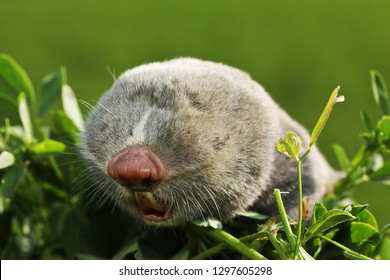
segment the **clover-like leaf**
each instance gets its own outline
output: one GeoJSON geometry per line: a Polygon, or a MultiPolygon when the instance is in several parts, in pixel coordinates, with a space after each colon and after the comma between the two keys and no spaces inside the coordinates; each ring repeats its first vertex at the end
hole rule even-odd
{"type": "Polygon", "coordinates": [[[301,139],[296,133],[292,132],[287,132],[286,135],[286,140],[287,142],[290,146],[295,156],[298,157],[301,147],[301,139]]]}
{"type": "Polygon", "coordinates": [[[374,128],[373,123],[370,117],[366,112],[362,111],[361,114],[361,118],[365,125],[367,129],[370,133],[374,131],[374,128]]]}
{"type": "Polygon", "coordinates": [[[284,139],[282,138],[278,140],[277,147],[278,151],[288,156],[289,157],[293,158],[298,161],[299,160],[298,156],[301,148],[301,138],[294,132],[287,132],[286,134],[286,138],[284,139]]]}
{"type": "Polygon", "coordinates": [[[18,100],[19,114],[23,127],[24,131],[24,141],[27,143],[25,144],[29,144],[34,141],[33,140],[34,136],[33,135],[33,127],[29,108],[26,96],[23,92],[18,96],[18,100]]]}
{"type": "Polygon", "coordinates": [[[362,222],[371,226],[376,230],[378,231],[378,225],[376,220],[374,216],[370,211],[365,208],[366,209],[364,209],[358,213],[356,215],[358,219],[358,222],[362,222]]]}
{"type": "Polygon", "coordinates": [[[84,126],[84,123],[81,112],[78,105],[77,100],[73,91],[69,85],[66,84],[62,86],[62,98],[63,108],[66,115],[72,120],[76,127],[80,130],[82,130],[84,126]]]}
{"type": "Polygon", "coordinates": [[[378,139],[381,142],[385,142],[390,140],[390,116],[384,116],[378,123],[377,127],[378,139]]]}
{"type": "Polygon", "coordinates": [[[247,212],[242,212],[238,213],[238,215],[252,219],[257,220],[263,221],[267,219],[269,217],[264,215],[263,215],[259,213],[250,211],[245,211],[247,212]]]}
{"type": "Polygon", "coordinates": [[[384,235],[383,235],[381,243],[379,249],[379,258],[383,260],[390,260],[390,230],[387,230],[388,233],[384,235]]]}
{"type": "Polygon", "coordinates": [[[374,235],[378,233],[378,230],[373,226],[367,223],[353,221],[355,222],[352,222],[350,227],[351,237],[351,241],[354,243],[359,243],[363,242],[367,240],[374,235]]]}
{"type": "Polygon", "coordinates": [[[50,115],[52,120],[54,124],[54,129],[59,135],[70,136],[71,138],[74,143],[79,143],[79,138],[77,134],[78,129],[74,123],[64,112],[58,110],[56,111],[52,111],[50,115]]]}
{"type": "Polygon", "coordinates": [[[358,205],[354,205],[353,204],[345,206],[343,210],[348,212],[355,216],[357,216],[359,213],[363,211],[367,208],[368,204],[358,205]]]}
{"type": "Polygon", "coordinates": [[[210,227],[214,229],[222,229],[223,225],[222,224],[219,220],[212,218],[208,218],[200,221],[194,221],[193,223],[198,226],[203,227],[210,227]]]}
{"type": "Polygon", "coordinates": [[[277,149],[280,153],[284,154],[289,157],[292,157],[293,151],[292,153],[291,147],[290,147],[285,139],[282,138],[278,140],[277,145],[277,149]]]}
{"type": "Polygon", "coordinates": [[[16,101],[20,92],[24,92],[26,94],[26,98],[29,105],[33,107],[35,102],[35,93],[31,81],[26,73],[23,69],[13,58],[6,54],[0,54],[0,92],[7,93],[11,99],[16,101]]]}
{"type": "Polygon", "coordinates": [[[317,221],[328,212],[328,211],[325,206],[321,203],[317,201],[314,206],[313,211],[311,224],[315,224],[316,222],[317,221]]]}
{"type": "Polygon", "coordinates": [[[350,165],[350,161],[343,147],[337,144],[333,144],[332,147],[336,155],[339,165],[343,171],[348,171],[350,165]]]}
{"type": "Polygon", "coordinates": [[[332,209],[326,213],[313,224],[309,227],[305,234],[305,238],[308,239],[316,236],[323,233],[341,223],[355,219],[356,219],[356,217],[346,211],[336,209],[332,209]]]}
{"type": "Polygon", "coordinates": [[[4,151],[0,153],[0,169],[3,169],[8,167],[14,164],[15,160],[15,158],[13,154],[7,151],[4,151]]]}
{"type": "Polygon", "coordinates": [[[43,141],[32,146],[30,150],[31,152],[37,155],[43,155],[60,153],[66,150],[66,145],[61,142],[56,141],[51,139],[47,139],[43,141]]]}
{"type": "Polygon", "coordinates": [[[42,82],[39,93],[39,97],[38,112],[39,116],[43,116],[57,101],[61,95],[62,90],[62,86],[66,83],[66,75],[65,68],[62,67],[60,70],[45,77],[42,82]]]}
{"type": "Polygon", "coordinates": [[[26,173],[26,169],[25,165],[19,162],[16,162],[13,166],[6,170],[6,172],[2,178],[0,182],[0,189],[4,198],[11,198],[16,190],[19,186],[26,173]]]}

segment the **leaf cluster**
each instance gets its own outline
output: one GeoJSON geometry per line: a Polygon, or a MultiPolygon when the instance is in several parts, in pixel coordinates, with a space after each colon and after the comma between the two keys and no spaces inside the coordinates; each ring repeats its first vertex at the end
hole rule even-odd
{"type": "Polygon", "coordinates": [[[70,88],[66,83],[66,75],[64,67],[47,76],[43,80],[37,92],[24,70],[9,56],[5,54],[0,54],[0,206],[0,257],[10,259],[27,259],[36,258],[53,259],[71,258],[76,252],[78,245],[73,245],[81,242],[77,234],[73,233],[75,225],[83,225],[82,220],[86,218],[80,214],[80,206],[77,202],[81,197],[71,186],[80,169],[75,148],[78,141],[77,131],[82,120],[81,115],[74,112],[78,110],[77,102],[70,88]],[[60,99],[62,99],[62,109],[57,106],[60,99]]]}
{"type": "Polygon", "coordinates": [[[366,127],[367,131],[361,134],[364,141],[363,145],[353,157],[349,158],[344,149],[338,144],[332,145],[335,152],[341,169],[345,172],[346,176],[337,183],[333,199],[335,201],[339,201],[350,195],[355,186],[363,182],[373,181],[388,185],[390,184],[390,120],[389,109],[390,105],[388,96],[387,87],[383,78],[378,71],[370,71],[373,92],[376,103],[381,113],[380,119],[375,124],[366,112],[361,113],[362,120],[366,127]]]}

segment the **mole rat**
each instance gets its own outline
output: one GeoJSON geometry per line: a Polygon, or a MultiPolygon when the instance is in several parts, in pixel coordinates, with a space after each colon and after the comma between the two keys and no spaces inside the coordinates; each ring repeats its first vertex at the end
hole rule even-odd
{"type": "MultiPolygon", "coordinates": [[[[273,190],[277,188],[284,192],[282,196],[288,215],[296,218],[298,209],[296,162],[277,151],[276,144],[289,131],[296,132],[302,139],[302,152],[308,148],[309,133],[275,103],[266,91],[245,72],[223,64],[189,58],[179,58],[167,61],[145,64],[126,71],[120,76],[91,112],[81,136],[80,153],[87,163],[96,182],[94,191],[101,196],[109,197],[116,205],[148,225],[163,226],[181,226],[187,222],[212,217],[222,220],[230,219],[245,211],[257,211],[267,215],[274,215],[278,213],[274,203],[273,190]]],[[[331,190],[337,174],[328,164],[315,146],[302,165],[303,194],[310,197],[310,207],[331,190]]]]}

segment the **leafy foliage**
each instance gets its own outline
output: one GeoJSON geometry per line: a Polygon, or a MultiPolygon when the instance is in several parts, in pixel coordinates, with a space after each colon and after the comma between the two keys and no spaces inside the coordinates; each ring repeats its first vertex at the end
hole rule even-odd
{"type": "MultiPolygon", "coordinates": [[[[376,125],[365,112],[361,114],[368,131],[362,134],[365,143],[351,160],[342,147],[335,144],[334,149],[345,176],[337,184],[335,192],[325,199],[323,203],[316,202],[310,222],[305,220],[302,214],[297,222],[290,219],[284,211],[282,195],[277,189],[274,194],[281,217],[266,217],[258,213],[246,212],[233,221],[223,223],[214,219],[191,223],[182,229],[168,229],[146,230],[106,205],[101,206],[101,201],[91,202],[84,192],[73,186],[80,185],[86,190],[90,185],[87,169],[79,159],[77,152],[78,133],[83,127],[83,121],[74,93],[67,83],[66,73],[64,67],[45,77],[36,92],[27,74],[9,55],[0,54],[0,162],[0,258],[5,259],[203,259],[211,258],[242,259],[390,259],[390,226],[379,229],[374,216],[367,210],[367,205],[343,204],[358,183],[370,180],[390,184],[390,120],[387,87],[379,72],[371,71],[374,97],[382,114],[376,125]]],[[[294,133],[288,133],[286,139],[279,141],[278,146],[281,151],[297,160],[298,168],[305,155],[299,158],[300,138],[294,133]]],[[[335,103],[341,101],[337,87],[312,134],[311,144],[314,144],[326,122],[335,103]]],[[[305,207],[304,198],[299,198],[301,210],[305,207]]]]}

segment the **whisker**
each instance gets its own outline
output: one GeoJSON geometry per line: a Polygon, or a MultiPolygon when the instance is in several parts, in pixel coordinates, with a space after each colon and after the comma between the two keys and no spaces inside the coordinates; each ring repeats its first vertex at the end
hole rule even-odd
{"type": "Polygon", "coordinates": [[[109,74],[112,78],[114,82],[117,80],[116,73],[115,74],[115,69],[112,69],[108,66],[106,66],[106,68],[109,74]]]}
{"type": "Polygon", "coordinates": [[[85,100],[79,99],[78,98],[78,102],[86,107],[89,111],[90,113],[94,108],[94,106],[85,100]]]}

